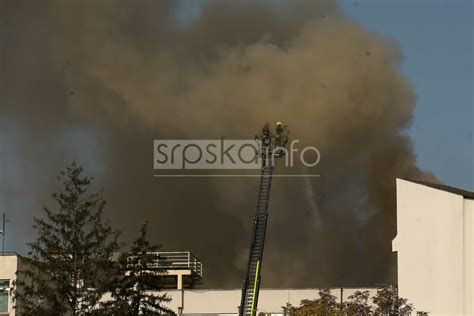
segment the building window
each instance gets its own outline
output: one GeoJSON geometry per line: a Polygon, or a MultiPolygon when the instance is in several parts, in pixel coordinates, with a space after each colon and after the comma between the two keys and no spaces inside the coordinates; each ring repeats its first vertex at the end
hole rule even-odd
{"type": "Polygon", "coordinates": [[[9,290],[9,280],[0,280],[0,313],[8,313],[9,290]]]}

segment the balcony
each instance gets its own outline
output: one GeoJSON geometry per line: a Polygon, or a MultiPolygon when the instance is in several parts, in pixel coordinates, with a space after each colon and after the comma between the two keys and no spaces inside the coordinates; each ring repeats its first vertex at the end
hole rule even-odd
{"type": "MultiPolygon", "coordinates": [[[[181,289],[184,287],[192,288],[197,284],[201,283],[203,276],[203,265],[201,261],[190,252],[153,252],[147,253],[156,257],[152,262],[147,264],[147,267],[150,271],[160,275],[163,279],[163,283],[166,288],[174,288],[181,289]]],[[[128,261],[132,261],[134,257],[127,257],[128,261]]]]}

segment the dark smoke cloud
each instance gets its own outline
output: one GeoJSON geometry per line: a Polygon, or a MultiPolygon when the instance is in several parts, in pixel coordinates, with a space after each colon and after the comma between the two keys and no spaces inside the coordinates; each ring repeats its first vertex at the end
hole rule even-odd
{"type": "Polygon", "coordinates": [[[83,164],[105,190],[108,217],[123,233],[124,239],[131,240],[143,219],[149,220],[152,238],[163,243],[166,250],[192,250],[204,261],[206,287],[239,287],[243,278],[258,185],[257,179],[157,179],[152,177],[152,140],[159,138],[248,138],[266,121],[283,120],[291,126],[292,137],[319,147],[323,160],[317,168],[298,172],[321,173],[321,179],[274,179],[263,279],[264,287],[303,286],[371,285],[392,280],[391,241],[395,234],[395,177],[433,178],[418,169],[410,142],[403,132],[410,122],[415,101],[412,89],[399,70],[401,52],[395,41],[368,31],[343,16],[334,1],[201,1],[198,6],[188,1],[6,1],[0,2],[0,80],[1,207],[8,211],[10,231],[6,241],[10,249],[24,252],[24,242],[32,238],[31,223],[56,187],[55,174],[73,159],[83,164]],[[184,9],[197,8],[196,17],[185,20],[179,18],[184,9]]]}

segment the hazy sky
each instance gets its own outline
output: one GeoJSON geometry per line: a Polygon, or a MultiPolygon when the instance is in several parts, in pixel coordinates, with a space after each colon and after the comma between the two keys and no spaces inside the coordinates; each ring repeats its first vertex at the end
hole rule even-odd
{"type": "Polygon", "coordinates": [[[446,184],[474,191],[474,156],[473,133],[474,120],[473,89],[473,0],[414,0],[410,1],[378,0],[341,0],[340,3],[345,13],[369,29],[397,39],[401,46],[405,58],[402,64],[403,70],[413,85],[418,99],[412,127],[408,132],[412,136],[420,167],[431,171],[446,184]]]}

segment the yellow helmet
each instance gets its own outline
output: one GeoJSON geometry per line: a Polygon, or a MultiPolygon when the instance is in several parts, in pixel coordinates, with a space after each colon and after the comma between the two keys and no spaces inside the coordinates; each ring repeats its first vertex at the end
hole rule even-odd
{"type": "Polygon", "coordinates": [[[281,126],[282,124],[279,120],[276,124],[277,126],[281,126]]]}

